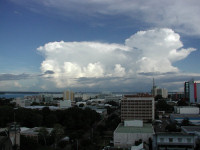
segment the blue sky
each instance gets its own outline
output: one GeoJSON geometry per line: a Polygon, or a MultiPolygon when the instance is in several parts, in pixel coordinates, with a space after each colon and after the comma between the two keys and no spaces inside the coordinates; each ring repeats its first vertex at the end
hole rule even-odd
{"type": "Polygon", "coordinates": [[[200,20],[198,15],[200,12],[200,2],[196,0],[191,1],[183,0],[174,1],[154,0],[147,1],[143,0],[85,0],[81,1],[75,0],[59,0],[55,1],[49,0],[1,0],[0,6],[0,91],[62,91],[69,88],[75,91],[121,91],[146,92],[150,91],[152,84],[152,78],[154,77],[157,85],[170,91],[183,91],[183,83],[193,78],[198,82],[200,79],[200,71],[198,65],[200,62],[199,56],[200,40],[200,20]]]}

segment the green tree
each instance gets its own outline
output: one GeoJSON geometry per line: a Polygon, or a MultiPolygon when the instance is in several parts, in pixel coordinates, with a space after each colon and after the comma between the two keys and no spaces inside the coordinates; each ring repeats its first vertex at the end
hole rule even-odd
{"type": "Polygon", "coordinates": [[[184,118],[181,123],[181,126],[187,126],[191,125],[191,124],[188,118],[184,118]]]}
{"type": "Polygon", "coordinates": [[[110,101],[105,104],[109,104],[113,106],[118,106],[120,105],[116,102],[114,101],[110,101]]]}
{"type": "Polygon", "coordinates": [[[183,100],[179,100],[177,103],[178,106],[188,106],[188,102],[187,104],[186,101],[182,99],[183,100]]]}
{"type": "Polygon", "coordinates": [[[64,134],[64,130],[63,126],[59,124],[55,124],[54,128],[52,132],[53,137],[54,135],[55,143],[55,148],[56,148],[58,141],[62,138],[64,134]]]}
{"type": "Polygon", "coordinates": [[[80,105],[79,103],[79,107],[83,107],[84,105],[82,102],[80,105]]]}
{"type": "Polygon", "coordinates": [[[155,97],[155,101],[162,100],[163,99],[162,95],[156,95],[155,97]]]}
{"type": "Polygon", "coordinates": [[[0,106],[0,127],[5,127],[7,123],[13,122],[14,120],[14,111],[12,107],[8,106],[0,106]]]}
{"type": "Polygon", "coordinates": [[[55,113],[51,113],[47,115],[44,120],[43,124],[47,127],[53,127],[54,125],[55,124],[56,124],[58,120],[57,117],[55,113]]]}
{"type": "Polygon", "coordinates": [[[46,128],[45,127],[41,127],[38,132],[39,132],[39,136],[43,138],[45,145],[47,144],[47,143],[46,139],[49,134],[46,128]]]}
{"type": "Polygon", "coordinates": [[[174,122],[175,123],[168,124],[165,128],[166,131],[171,132],[180,132],[180,131],[179,127],[178,129],[176,123],[174,122]]]}
{"type": "Polygon", "coordinates": [[[173,107],[171,105],[167,104],[168,103],[164,100],[159,100],[156,104],[156,109],[160,111],[173,111],[173,107]]]}
{"type": "Polygon", "coordinates": [[[21,136],[20,139],[20,150],[35,150],[39,147],[39,143],[38,145],[37,140],[34,139],[29,137],[21,136]]]}

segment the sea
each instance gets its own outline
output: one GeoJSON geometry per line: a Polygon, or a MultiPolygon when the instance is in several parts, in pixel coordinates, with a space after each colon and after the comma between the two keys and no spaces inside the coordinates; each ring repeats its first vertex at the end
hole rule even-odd
{"type": "Polygon", "coordinates": [[[26,96],[30,96],[37,95],[39,94],[20,94],[22,93],[18,94],[7,93],[3,94],[0,94],[0,98],[7,98],[5,99],[14,98],[22,98],[26,96]]]}

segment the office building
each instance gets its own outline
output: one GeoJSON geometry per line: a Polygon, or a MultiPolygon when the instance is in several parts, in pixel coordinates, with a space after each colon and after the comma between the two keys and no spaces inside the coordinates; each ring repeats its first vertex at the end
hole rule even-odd
{"type": "Polygon", "coordinates": [[[164,88],[160,88],[155,86],[154,87],[152,90],[152,95],[156,96],[159,95],[160,95],[164,98],[168,98],[168,90],[164,88]]]}
{"type": "Polygon", "coordinates": [[[68,91],[64,91],[63,94],[63,100],[69,100],[74,101],[74,92],[69,90],[68,91]]]}
{"type": "Polygon", "coordinates": [[[187,100],[191,103],[200,103],[200,83],[194,82],[194,80],[189,80],[191,81],[185,82],[184,87],[184,91],[186,101],[187,100]]]}
{"type": "Polygon", "coordinates": [[[121,121],[128,120],[143,120],[144,122],[148,122],[154,120],[154,111],[155,113],[154,106],[154,99],[151,95],[147,94],[139,94],[137,95],[124,95],[121,102],[121,121]]]}

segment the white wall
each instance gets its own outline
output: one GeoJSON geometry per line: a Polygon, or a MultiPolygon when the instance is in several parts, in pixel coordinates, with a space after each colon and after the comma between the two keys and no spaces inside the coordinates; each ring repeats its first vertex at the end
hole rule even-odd
{"type": "Polygon", "coordinates": [[[153,140],[153,134],[151,133],[114,133],[114,147],[127,148],[132,146],[135,145],[135,141],[139,141],[137,140],[142,139],[143,143],[145,141],[147,143],[149,142],[149,138],[152,138],[153,140]]]}
{"type": "Polygon", "coordinates": [[[71,100],[61,100],[60,99],[59,104],[60,109],[65,109],[71,107],[71,100]]]}
{"type": "Polygon", "coordinates": [[[180,114],[199,114],[199,108],[198,107],[194,107],[186,106],[185,107],[183,106],[179,107],[175,107],[175,113],[180,114]]]}

